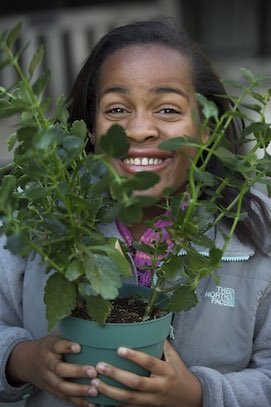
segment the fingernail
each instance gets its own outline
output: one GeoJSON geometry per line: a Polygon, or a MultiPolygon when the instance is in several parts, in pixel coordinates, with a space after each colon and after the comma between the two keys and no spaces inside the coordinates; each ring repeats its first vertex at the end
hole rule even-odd
{"type": "Polygon", "coordinates": [[[97,365],[96,369],[99,373],[103,373],[105,370],[105,365],[101,363],[97,365]]]}
{"type": "Polygon", "coordinates": [[[80,352],[80,345],[78,344],[74,344],[71,346],[71,350],[74,352],[80,352]]]}
{"type": "Polygon", "coordinates": [[[96,388],[100,387],[99,386],[99,381],[95,379],[91,381],[91,385],[96,388]]]}
{"type": "Polygon", "coordinates": [[[118,355],[122,356],[126,356],[128,351],[128,349],[124,347],[122,347],[118,348],[118,352],[117,350],[118,355]]]}
{"type": "Polygon", "coordinates": [[[97,375],[95,370],[91,368],[88,368],[86,374],[87,372],[88,377],[93,378],[97,375]]]}
{"type": "Polygon", "coordinates": [[[88,390],[88,394],[93,397],[96,397],[97,395],[97,390],[95,388],[91,388],[88,390]]]}

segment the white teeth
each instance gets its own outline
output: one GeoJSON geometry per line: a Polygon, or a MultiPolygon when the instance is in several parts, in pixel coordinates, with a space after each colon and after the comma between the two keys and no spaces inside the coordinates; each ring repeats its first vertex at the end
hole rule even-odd
{"type": "Polygon", "coordinates": [[[148,165],[149,161],[147,158],[143,158],[142,161],[142,165],[148,165]]]}
{"type": "Polygon", "coordinates": [[[156,158],[149,158],[145,157],[141,158],[142,157],[137,157],[135,158],[127,158],[123,159],[123,161],[125,164],[141,166],[156,165],[160,164],[164,161],[162,159],[156,158]]]}

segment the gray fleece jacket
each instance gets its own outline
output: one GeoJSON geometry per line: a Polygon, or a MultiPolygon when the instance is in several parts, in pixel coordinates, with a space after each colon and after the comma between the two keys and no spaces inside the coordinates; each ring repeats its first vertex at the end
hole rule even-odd
{"type": "MultiPolygon", "coordinates": [[[[241,244],[235,237],[229,245],[225,256],[217,273],[220,277],[220,282],[218,287],[211,276],[203,279],[198,288],[199,304],[192,310],[175,314],[173,321],[174,337],[171,342],[184,362],[201,382],[203,390],[203,407],[271,407],[271,254],[266,257],[241,244]]],[[[72,405],[49,394],[36,389],[27,384],[18,388],[11,387],[7,382],[5,375],[5,367],[12,349],[21,341],[41,338],[48,334],[43,300],[43,292],[47,277],[39,263],[39,258],[34,254],[25,259],[12,256],[8,251],[0,248],[0,401],[11,402],[27,397],[26,407],[67,407],[72,405]]],[[[103,231],[108,235],[120,237],[115,224],[103,231]]],[[[263,197],[270,209],[271,201],[263,197]]],[[[270,235],[267,240],[267,244],[271,243],[270,235]]],[[[5,242],[1,237],[1,248],[5,242]]],[[[134,274],[133,281],[137,278],[134,274]]]]}

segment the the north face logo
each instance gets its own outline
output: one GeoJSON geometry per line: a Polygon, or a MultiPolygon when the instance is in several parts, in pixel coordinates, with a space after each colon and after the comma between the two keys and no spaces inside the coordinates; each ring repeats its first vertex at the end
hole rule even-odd
{"type": "Polygon", "coordinates": [[[212,304],[216,304],[229,307],[234,307],[235,305],[235,293],[234,289],[230,288],[226,288],[219,286],[217,286],[217,290],[215,291],[206,291],[205,296],[205,297],[210,299],[212,304]]]}

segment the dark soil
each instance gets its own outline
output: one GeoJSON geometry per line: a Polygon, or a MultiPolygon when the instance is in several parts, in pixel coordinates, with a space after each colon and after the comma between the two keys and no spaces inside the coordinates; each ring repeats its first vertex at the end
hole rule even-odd
{"type": "MultiPolygon", "coordinates": [[[[118,298],[112,301],[113,309],[105,322],[112,323],[128,323],[141,322],[143,318],[146,303],[142,300],[135,299],[134,296],[131,295],[123,298],[118,298]]],[[[85,305],[83,301],[78,301],[77,306],[72,315],[78,318],[88,320],[92,320],[88,314],[85,305]]],[[[167,312],[156,306],[150,319],[156,319],[166,315],[167,312]]]]}

